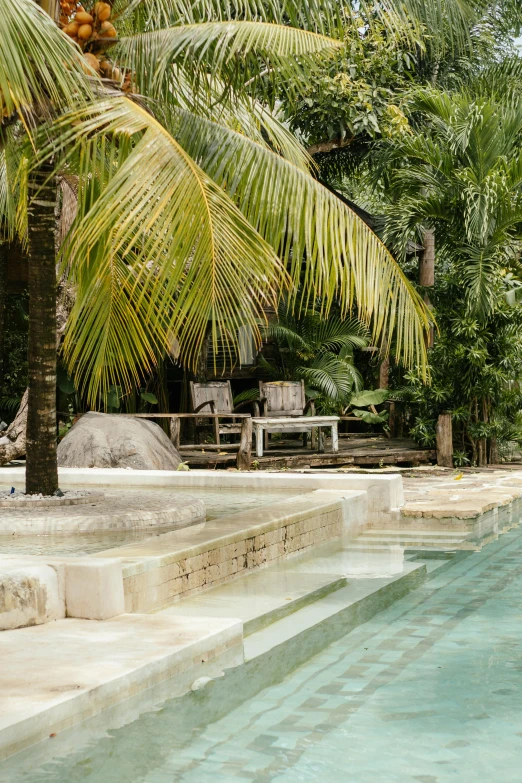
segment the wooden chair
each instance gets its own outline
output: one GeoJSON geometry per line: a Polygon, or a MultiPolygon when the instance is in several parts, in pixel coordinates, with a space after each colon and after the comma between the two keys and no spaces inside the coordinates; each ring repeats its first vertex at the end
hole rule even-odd
{"type": "Polygon", "coordinates": [[[214,434],[216,445],[220,446],[220,435],[241,434],[241,420],[234,419],[230,422],[222,422],[217,418],[213,418],[209,424],[209,419],[205,420],[204,415],[204,409],[213,414],[231,414],[253,403],[246,402],[234,407],[231,385],[230,381],[213,381],[211,382],[190,382],[190,389],[193,414],[203,412],[201,418],[195,418],[195,433],[198,444],[200,441],[200,436],[203,431],[212,430],[214,434]]]}
{"type": "Polygon", "coordinates": [[[322,433],[323,428],[330,428],[332,433],[332,451],[338,451],[338,435],[337,428],[339,417],[335,416],[315,416],[313,400],[306,402],[304,381],[294,382],[283,381],[279,382],[265,382],[259,381],[259,388],[262,417],[253,417],[252,422],[256,439],[256,456],[263,456],[263,447],[268,448],[268,433],[298,432],[303,434],[304,447],[307,442],[307,435],[317,429],[318,435],[318,445],[320,450],[324,449],[322,433]],[[311,415],[306,415],[310,409],[311,415]]]}
{"type": "Polygon", "coordinates": [[[306,401],[304,380],[295,382],[291,381],[269,382],[259,381],[259,391],[261,411],[261,416],[269,417],[305,416],[309,409],[314,416],[315,409],[313,400],[306,401]]]}

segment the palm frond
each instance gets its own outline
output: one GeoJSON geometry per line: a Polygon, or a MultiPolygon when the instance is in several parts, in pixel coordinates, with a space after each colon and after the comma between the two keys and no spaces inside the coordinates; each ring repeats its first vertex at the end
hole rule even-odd
{"type": "Polygon", "coordinates": [[[324,395],[334,401],[344,402],[352,390],[358,374],[354,367],[342,361],[334,354],[327,352],[317,357],[310,367],[297,367],[298,375],[304,379],[306,384],[319,391],[324,395]]]}
{"type": "Polygon", "coordinates": [[[197,115],[242,134],[284,157],[306,172],[315,167],[315,163],[304,147],[279,117],[277,111],[273,110],[257,99],[241,91],[237,92],[226,88],[222,81],[214,77],[208,78],[205,90],[197,89],[190,79],[187,79],[183,69],[173,68],[172,84],[164,101],[152,103],[154,113],[159,116],[167,127],[175,127],[179,119],[178,110],[183,110],[193,115],[197,115]]]}
{"type": "Polygon", "coordinates": [[[367,327],[356,319],[343,319],[334,315],[330,315],[328,319],[321,319],[317,325],[315,331],[315,338],[317,346],[324,350],[338,350],[342,348],[353,350],[353,349],[362,348],[368,345],[370,336],[367,327]]]}
{"type": "Polygon", "coordinates": [[[181,112],[173,133],[184,148],[219,185],[225,188],[260,234],[270,243],[289,270],[295,286],[303,285],[302,303],[306,308],[311,299],[320,297],[325,313],[330,303],[339,296],[345,316],[356,305],[359,318],[369,325],[374,339],[382,342],[384,351],[388,351],[394,334],[397,358],[408,366],[415,364],[427,368],[423,334],[430,320],[426,306],[382,242],[350,208],[310,175],[243,135],[186,112],[181,112]]]}
{"type": "Polygon", "coordinates": [[[21,150],[14,137],[14,132],[13,128],[3,130],[3,139],[4,143],[0,148],[0,224],[5,235],[12,239],[16,233],[17,197],[18,197],[17,174],[21,158],[21,150]]]}
{"type": "Polygon", "coordinates": [[[70,106],[74,97],[88,92],[88,81],[81,67],[82,60],[80,50],[56,25],[34,0],[0,0],[0,120],[16,113],[27,123],[31,121],[28,113],[36,108],[39,113],[45,113],[48,103],[64,107],[70,106]]]}
{"type": "Polygon", "coordinates": [[[125,17],[138,12],[145,28],[156,29],[177,24],[195,24],[208,21],[226,21],[232,19],[284,23],[292,26],[327,34],[338,32],[341,36],[346,16],[345,10],[339,3],[333,3],[328,0],[307,0],[306,4],[300,0],[115,0],[114,7],[116,13],[125,17]]]}
{"type": "Polygon", "coordinates": [[[133,72],[138,89],[150,98],[160,98],[165,96],[172,81],[172,69],[174,65],[183,68],[186,75],[199,80],[204,76],[222,76],[228,88],[276,71],[279,86],[284,89],[286,80],[308,79],[315,55],[334,51],[340,46],[339,42],[325,36],[279,24],[261,22],[229,20],[177,26],[131,36],[121,40],[115,52],[120,61],[133,72]]]}
{"type": "Polygon", "coordinates": [[[287,324],[282,324],[278,321],[267,325],[263,330],[263,336],[269,340],[275,340],[282,343],[286,343],[287,346],[295,350],[310,351],[311,347],[304,337],[293,328],[287,324]]]}
{"type": "MultiPolygon", "coordinates": [[[[63,145],[79,141],[75,154],[80,154],[78,222],[64,251],[69,280],[77,287],[77,297],[63,344],[69,368],[84,381],[89,376],[90,400],[116,378],[125,388],[155,361],[154,356],[177,339],[181,347],[180,360],[193,366],[210,322],[213,339],[236,341],[239,326],[249,325],[259,340],[258,318],[263,305],[274,305],[277,293],[285,284],[286,274],[273,250],[252,227],[227,195],[201,170],[167,131],[145,110],[124,98],[72,113],[58,122],[63,145]]],[[[54,145],[41,154],[46,155],[57,149],[54,145]]]]}

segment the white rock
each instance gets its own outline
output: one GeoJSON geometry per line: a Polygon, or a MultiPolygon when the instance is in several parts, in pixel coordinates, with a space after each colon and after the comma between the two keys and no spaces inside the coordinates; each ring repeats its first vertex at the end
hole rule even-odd
{"type": "Polygon", "coordinates": [[[198,691],[204,688],[208,683],[212,682],[212,678],[207,676],[203,676],[194,681],[190,689],[194,692],[198,691]]]}
{"type": "Polygon", "coordinates": [[[179,454],[168,437],[158,425],[149,420],[135,418],[121,414],[116,415],[88,412],[73,427],[58,446],[58,463],[60,467],[95,468],[128,468],[140,470],[176,470],[181,461],[179,454]]]}

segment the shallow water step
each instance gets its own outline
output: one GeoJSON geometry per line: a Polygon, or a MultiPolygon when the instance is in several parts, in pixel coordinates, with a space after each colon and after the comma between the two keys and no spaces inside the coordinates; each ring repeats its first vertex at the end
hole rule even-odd
{"type": "Polygon", "coordinates": [[[426,577],[426,567],[424,563],[405,561],[399,574],[378,578],[361,578],[347,579],[346,586],[255,633],[244,640],[245,659],[250,662],[267,655],[273,656],[274,666],[283,667],[296,666],[369,619],[420,585],[426,577]],[[281,649],[285,650],[285,655],[278,654],[281,649]]]}
{"type": "Polygon", "coordinates": [[[246,575],[224,584],[179,601],[157,613],[163,616],[238,618],[244,623],[244,635],[250,634],[345,586],[346,578],[341,574],[332,572],[331,566],[327,572],[301,571],[295,569],[295,561],[283,562],[246,575]]]}
{"type": "Polygon", "coordinates": [[[359,535],[356,540],[360,544],[378,543],[382,545],[397,545],[407,548],[421,549],[426,548],[448,549],[463,548],[475,548],[476,544],[470,538],[470,534],[462,531],[405,530],[384,530],[369,528],[359,535]]]}

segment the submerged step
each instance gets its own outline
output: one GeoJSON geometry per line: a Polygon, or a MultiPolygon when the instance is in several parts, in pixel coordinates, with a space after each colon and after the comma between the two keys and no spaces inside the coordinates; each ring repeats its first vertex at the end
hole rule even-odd
{"type": "Polygon", "coordinates": [[[292,564],[283,563],[249,574],[222,585],[184,599],[159,612],[163,616],[186,617],[237,618],[243,622],[245,635],[250,634],[345,586],[346,578],[340,574],[305,572],[296,571],[292,564]]]}
{"type": "Polygon", "coordinates": [[[400,574],[389,577],[347,580],[346,586],[253,634],[244,640],[245,660],[251,662],[265,655],[273,655],[278,666],[291,670],[331,643],[365,622],[421,584],[427,575],[426,564],[406,561],[400,574]],[[275,654],[283,648],[288,655],[275,654]]]}
{"type": "Polygon", "coordinates": [[[371,527],[364,530],[359,534],[358,539],[367,538],[396,537],[412,537],[410,536],[432,538],[438,537],[453,538],[464,538],[468,535],[467,531],[457,530],[459,531],[449,530],[409,529],[380,529],[371,527]]]}

